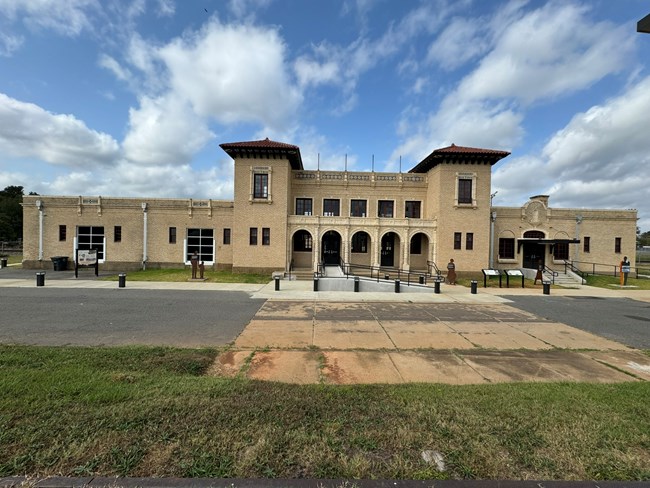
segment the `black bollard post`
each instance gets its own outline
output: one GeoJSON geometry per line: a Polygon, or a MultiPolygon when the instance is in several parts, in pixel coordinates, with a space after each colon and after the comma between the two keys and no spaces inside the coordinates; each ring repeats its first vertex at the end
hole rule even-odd
{"type": "Polygon", "coordinates": [[[549,281],[543,281],[543,294],[548,295],[550,295],[550,290],[551,282],[549,281]]]}
{"type": "Polygon", "coordinates": [[[120,288],[124,288],[126,285],[126,273],[120,273],[118,276],[118,280],[119,282],[118,287],[120,288]]]}
{"type": "Polygon", "coordinates": [[[313,290],[314,292],[318,292],[319,288],[319,279],[318,277],[314,277],[313,284],[313,290]]]}
{"type": "Polygon", "coordinates": [[[419,284],[423,285],[424,283],[425,285],[425,277],[424,275],[420,275],[419,278],[419,284]]]}
{"type": "Polygon", "coordinates": [[[360,279],[359,277],[355,277],[354,280],[354,292],[359,292],[360,283],[360,279]]]}
{"type": "Polygon", "coordinates": [[[438,280],[437,279],[434,283],[434,293],[436,294],[440,294],[441,290],[441,282],[438,280]]]}
{"type": "Polygon", "coordinates": [[[477,294],[477,288],[478,282],[474,280],[472,280],[471,283],[471,294],[477,294]]]}
{"type": "Polygon", "coordinates": [[[395,293],[400,293],[400,280],[395,280],[395,293]]]}
{"type": "Polygon", "coordinates": [[[275,284],[275,291],[280,291],[280,278],[281,277],[277,276],[274,278],[275,284]]]}
{"type": "Polygon", "coordinates": [[[45,284],[45,272],[37,272],[36,275],[36,286],[44,286],[45,284]]]}

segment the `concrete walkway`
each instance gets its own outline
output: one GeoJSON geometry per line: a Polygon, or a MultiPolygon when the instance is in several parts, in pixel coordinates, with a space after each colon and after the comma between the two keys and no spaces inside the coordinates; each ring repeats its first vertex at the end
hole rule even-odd
{"type": "MultiPolygon", "coordinates": [[[[124,291],[145,289],[162,290],[242,291],[267,301],[235,341],[232,349],[220,355],[212,368],[212,374],[231,376],[242,375],[255,379],[296,383],[321,383],[332,384],[430,382],[465,384],[522,381],[578,381],[599,382],[650,381],[650,357],[624,345],[558,322],[553,322],[510,306],[507,296],[522,295],[545,297],[541,288],[480,288],[473,295],[467,287],[443,285],[441,293],[410,293],[404,284],[401,293],[375,292],[313,291],[312,281],[280,281],[280,291],[275,291],[275,284],[218,284],[202,282],[145,282],[127,281],[124,291]]],[[[579,289],[552,288],[552,296],[587,296],[609,298],[631,298],[650,303],[650,291],[583,287],[579,289]]],[[[118,282],[76,278],[68,272],[47,272],[45,287],[113,289],[118,287],[118,282]]],[[[0,273],[0,287],[36,287],[34,271],[2,269],[0,273]]]]}

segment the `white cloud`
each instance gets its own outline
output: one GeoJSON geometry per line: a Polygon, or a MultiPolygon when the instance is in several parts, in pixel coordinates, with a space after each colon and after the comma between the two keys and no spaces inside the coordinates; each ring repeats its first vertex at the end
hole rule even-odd
{"type": "Polygon", "coordinates": [[[60,34],[72,37],[78,36],[81,32],[92,30],[91,16],[102,9],[98,0],[68,0],[64,1],[58,0],[0,0],[0,14],[10,21],[14,21],[19,18],[30,28],[36,30],[45,29],[54,31],[60,34]]]}
{"type": "Polygon", "coordinates": [[[485,22],[480,19],[478,20],[458,17],[452,20],[433,43],[429,47],[426,60],[429,62],[438,62],[445,70],[452,70],[461,66],[470,60],[484,54],[489,47],[488,41],[484,28],[485,22]]]}
{"type": "Polygon", "coordinates": [[[127,68],[123,68],[113,57],[103,54],[100,57],[98,62],[99,66],[104,68],[108,70],[113,73],[116,78],[121,81],[129,81],[132,79],[132,75],[127,68]]]}
{"type": "Polygon", "coordinates": [[[266,8],[271,4],[271,0],[229,0],[228,7],[229,11],[237,18],[254,18],[257,10],[260,10],[266,8]]]}
{"type": "Polygon", "coordinates": [[[99,166],[112,164],[119,155],[119,145],[110,135],[89,129],[84,123],[71,115],[53,114],[36,105],[19,101],[0,93],[0,150],[14,156],[30,158],[39,158],[52,164],[71,166],[99,166]]]}
{"type": "Polygon", "coordinates": [[[13,35],[2,32],[0,32],[0,56],[9,57],[23,45],[24,39],[22,36],[17,35],[13,35]]]}
{"type": "Polygon", "coordinates": [[[184,101],[172,95],[155,99],[145,97],[140,99],[140,108],[129,110],[129,132],[123,143],[124,155],[128,160],[147,165],[174,165],[187,164],[195,153],[199,151],[213,136],[203,120],[198,117],[184,101]]]}
{"type": "Polygon", "coordinates": [[[223,25],[214,19],[199,32],[171,42],[157,50],[168,71],[170,88],[176,95],[188,101],[198,115],[213,118],[224,124],[243,122],[254,122],[273,127],[286,125],[292,120],[302,100],[301,92],[292,84],[285,63],[285,45],[276,30],[248,25],[223,25]]]}
{"type": "Polygon", "coordinates": [[[481,62],[479,67],[460,84],[456,95],[464,99],[505,98],[515,98],[527,103],[543,98],[563,95],[587,87],[606,76],[620,71],[633,48],[633,38],[624,29],[605,22],[595,23],[586,18],[587,8],[569,3],[550,2],[539,9],[528,12],[507,27],[494,48],[481,62]]]}
{"type": "Polygon", "coordinates": [[[158,9],[157,14],[162,17],[170,17],[174,15],[175,11],[175,5],[174,0],[158,0],[158,9]]]}

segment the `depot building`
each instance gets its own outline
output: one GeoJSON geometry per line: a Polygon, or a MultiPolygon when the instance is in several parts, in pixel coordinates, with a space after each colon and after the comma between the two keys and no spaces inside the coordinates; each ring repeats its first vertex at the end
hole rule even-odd
{"type": "Polygon", "coordinates": [[[539,264],[560,269],[568,259],[587,271],[593,263],[618,264],[625,255],[634,261],[637,210],[612,210],[553,208],[547,195],[534,196],[520,207],[491,207],[491,168],[509,152],[453,145],[435,150],[406,173],[305,170],[299,146],[267,140],[220,144],[234,162],[234,201],[182,198],[130,198],[91,196],[50,196],[24,195],[24,267],[38,269],[52,268],[51,257],[67,256],[72,263],[77,250],[96,249],[101,270],[122,270],[186,266],[195,250],[207,267],[243,272],[313,273],[321,263],[330,265],[349,264],[427,272],[437,265],[441,270],[452,257],[459,273],[487,268],[536,268],[539,264]]]}

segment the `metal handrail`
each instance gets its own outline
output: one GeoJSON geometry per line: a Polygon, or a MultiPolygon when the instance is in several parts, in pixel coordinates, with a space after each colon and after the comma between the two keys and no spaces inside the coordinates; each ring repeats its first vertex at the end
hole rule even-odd
{"type": "Polygon", "coordinates": [[[551,274],[552,279],[552,283],[555,284],[555,277],[559,276],[559,273],[550,268],[546,265],[544,263],[542,270],[543,273],[546,272],[550,274],[551,274]]]}
{"type": "Polygon", "coordinates": [[[567,270],[569,270],[578,275],[581,279],[583,285],[586,282],[585,273],[583,272],[578,268],[571,262],[570,262],[566,260],[564,262],[564,271],[566,275],[567,273],[568,275],[567,270]]]}
{"type": "MultiPolygon", "coordinates": [[[[573,260],[571,263],[574,267],[576,264],[581,265],[587,265],[582,268],[591,267],[591,273],[587,271],[583,271],[586,275],[590,274],[595,275],[612,275],[615,277],[620,275],[620,264],[614,265],[607,263],[600,263],[580,261],[573,260]],[[599,271],[598,267],[599,268],[606,270],[604,271],[599,271]]],[[[636,278],[640,277],[639,276],[639,270],[643,273],[644,269],[637,266],[630,266],[630,273],[633,273],[636,278]]]]}
{"type": "Polygon", "coordinates": [[[344,263],[342,269],[347,279],[348,277],[353,274],[353,269],[367,271],[370,279],[374,279],[378,282],[385,278],[387,276],[393,276],[397,275],[397,279],[401,282],[405,282],[409,286],[412,284],[427,284],[427,272],[422,270],[410,271],[404,271],[399,268],[382,266],[376,266],[348,263],[344,263]],[[420,283],[420,277],[422,277],[423,283],[420,283]]]}
{"type": "Polygon", "coordinates": [[[434,275],[431,272],[432,267],[435,271],[436,273],[436,276],[441,276],[441,274],[442,274],[440,270],[437,266],[435,262],[431,261],[427,261],[428,270],[427,270],[429,275],[432,276],[434,275]]]}

